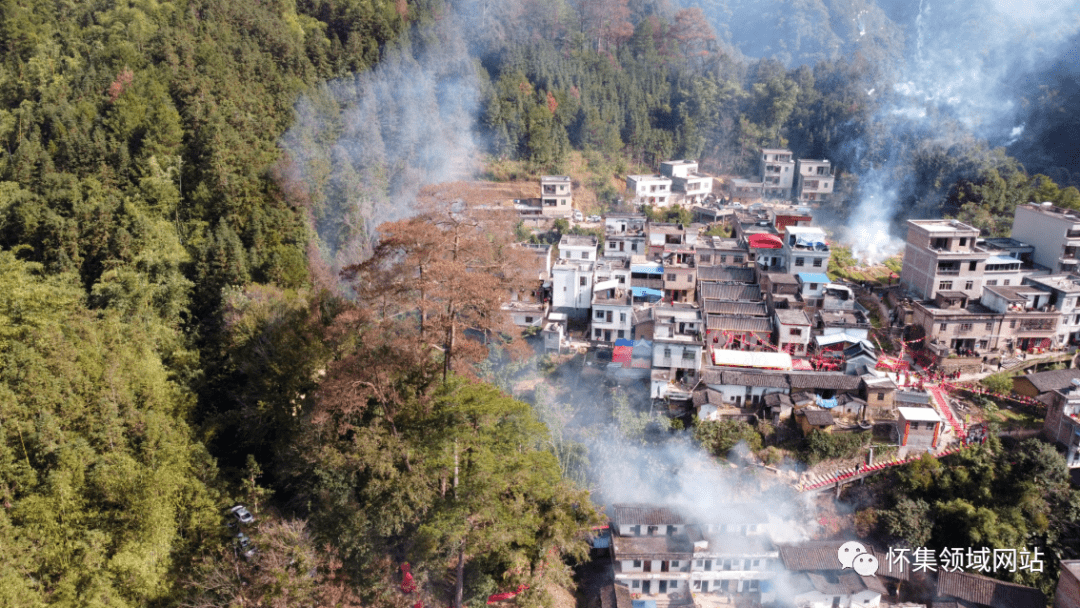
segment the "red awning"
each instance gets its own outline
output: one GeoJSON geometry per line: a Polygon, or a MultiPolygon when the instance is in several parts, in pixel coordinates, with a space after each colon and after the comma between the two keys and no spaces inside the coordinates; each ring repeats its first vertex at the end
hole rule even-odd
{"type": "Polygon", "coordinates": [[[793,370],[799,371],[804,370],[813,371],[814,369],[810,362],[804,359],[792,359],[793,366],[793,370]]]}
{"type": "Polygon", "coordinates": [[[782,241],[778,235],[770,234],[751,234],[748,239],[750,247],[755,248],[759,248],[778,249],[783,247],[782,241]]]}

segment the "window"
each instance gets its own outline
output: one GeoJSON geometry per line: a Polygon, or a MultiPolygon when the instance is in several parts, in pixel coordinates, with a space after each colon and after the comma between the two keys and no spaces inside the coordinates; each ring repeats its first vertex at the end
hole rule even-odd
{"type": "Polygon", "coordinates": [[[581,258],[584,259],[588,259],[589,257],[588,252],[586,251],[582,251],[581,254],[581,258]]]}
{"type": "Polygon", "coordinates": [[[799,267],[800,267],[804,266],[805,262],[804,258],[800,257],[796,257],[798,258],[795,258],[794,266],[799,267]]]}
{"type": "Polygon", "coordinates": [[[816,283],[809,283],[809,289],[812,290],[817,290],[818,288],[818,284],[816,283]]]}
{"type": "Polygon", "coordinates": [[[604,318],[604,311],[600,310],[596,310],[595,315],[595,319],[597,320],[601,320],[601,322],[604,318]]]}
{"type": "Polygon", "coordinates": [[[693,351],[689,350],[683,350],[682,355],[682,359],[687,360],[692,360],[694,359],[694,355],[693,351]]]}
{"type": "Polygon", "coordinates": [[[650,536],[655,536],[660,528],[657,526],[648,526],[647,533],[650,536]]]}
{"type": "Polygon", "coordinates": [[[534,317],[530,316],[526,316],[525,318],[525,322],[526,324],[530,324],[533,323],[534,317]]]}
{"type": "Polygon", "coordinates": [[[744,257],[740,255],[737,255],[733,257],[733,262],[736,263],[741,263],[744,261],[744,257]]]}
{"type": "Polygon", "coordinates": [[[965,290],[972,290],[974,286],[974,285],[973,281],[966,281],[965,284],[965,290]]]}
{"type": "Polygon", "coordinates": [[[947,330],[947,324],[945,323],[941,323],[939,329],[939,330],[944,332],[945,331],[947,330]]]}
{"type": "Polygon", "coordinates": [[[985,284],[987,285],[985,286],[996,286],[998,282],[997,280],[987,280],[985,284]]]}
{"type": "Polygon", "coordinates": [[[722,264],[726,263],[727,256],[725,255],[720,255],[719,258],[719,262],[722,264]]]}
{"type": "Polygon", "coordinates": [[[1008,279],[1004,279],[1002,283],[1004,287],[1010,285],[1010,280],[1008,279]]]}
{"type": "Polygon", "coordinates": [[[938,288],[940,290],[951,290],[952,288],[952,282],[950,281],[941,281],[938,288]]]}
{"type": "Polygon", "coordinates": [[[1010,328],[1015,329],[1017,321],[1014,319],[1010,321],[1010,328]]]}
{"type": "MultiPolygon", "coordinates": [[[[675,560],[671,562],[671,567],[672,569],[679,568],[680,566],[680,561],[676,560],[675,560]]],[[[669,526],[669,529],[674,528],[671,526],[669,526]]]]}
{"type": "Polygon", "coordinates": [[[633,560],[633,566],[634,568],[638,568],[642,567],[642,561],[640,560],[633,560]]]}
{"type": "Polygon", "coordinates": [[[664,351],[664,358],[671,358],[672,352],[670,348],[665,348],[664,351]]]}
{"type": "Polygon", "coordinates": [[[625,335],[625,330],[617,330],[617,338],[620,339],[624,339],[625,335]]]}
{"type": "Polygon", "coordinates": [[[622,312],[624,313],[620,313],[620,322],[625,322],[626,320],[626,313],[622,312]]]}
{"type": "Polygon", "coordinates": [[[877,400],[879,401],[883,401],[885,397],[885,393],[883,392],[878,392],[877,395],[877,400]]]}
{"type": "Polygon", "coordinates": [[[678,580],[674,580],[669,582],[669,586],[668,584],[669,589],[674,589],[678,588],[678,580]]]}
{"type": "Polygon", "coordinates": [[[971,261],[969,264],[969,271],[976,271],[977,269],[977,261],[971,261]]]}
{"type": "Polygon", "coordinates": [[[711,255],[705,254],[699,256],[701,263],[706,264],[712,263],[711,262],[711,255]]]}
{"type": "Polygon", "coordinates": [[[588,277],[580,277],[580,281],[579,282],[580,286],[587,286],[588,284],[588,277]]]}
{"type": "Polygon", "coordinates": [[[596,339],[600,339],[601,335],[601,331],[599,328],[595,328],[597,329],[594,329],[594,338],[596,339]]]}
{"type": "Polygon", "coordinates": [[[613,241],[609,241],[609,249],[610,249],[614,250],[616,247],[616,243],[613,241]]]}
{"type": "Polygon", "coordinates": [[[633,589],[639,589],[641,581],[637,580],[632,580],[631,583],[633,589]]]}
{"type": "Polygon", "coordinates": [[[694,562],[694,567],[697,568],[701,568],[703,564],[703,560],[696,560],[695,564],[694,562]]]}
{"type": "Polygon", "coordinates": [[[620,276],[617,277],[619,284],[625,284],[625,277],[620,275],[620,276]]]}
{"type": "Polygon", "coordinates": [[[959,246],[962,246],[960,247],[966,246],[966,241],[967,241],[966,237],[961,237],[959,240],[959,246]]]}
{"type": "Polygon", "coordinates": [[[789,335],[794,336],[801,336],[802,334],[802,329],[800,328],[790,328],[789,331],[789,335]]]}
{"type": "Polygon", "coordinates": [[[909,423],[910,427],[910,430],[914,431],[919,429],[919,423],[917,422],[911,422],[909,423]]]}
{"type": "MultiPolygon", "coordinates": [[[[631,535],[635,536],[639,536],[641,532],[640,525],[635,525],[630,527],[631,535]]],[[[640,560],[635,560],[636,564],[635,568],[640,566],[640,560]]]]}
{"type": "Polygon", "coordinates": [[[973,328],[973,324],[971,323],[964,323],[960,324],[960,331],[963,332],[971,331],[973,328]]]}
{"type": "Polygon", "coordinates": [[[815,258],[813,262],[813,267],[818,267],[819,269],[822,265],[822,259],[820,258],[815,258]]]}
{"type": "Polygon", "coordinates": [[[992,322],[987,322],[985,325],[985,330],[988,331],[992,331],[993,329],[993,322],[991,321],[992,322]]]}
{"type": "Polygon", "coordinates": [[[676,281],[676,275],[671,273],[670,272],[667,276],[667,281],[672,282],[676,281]]]}

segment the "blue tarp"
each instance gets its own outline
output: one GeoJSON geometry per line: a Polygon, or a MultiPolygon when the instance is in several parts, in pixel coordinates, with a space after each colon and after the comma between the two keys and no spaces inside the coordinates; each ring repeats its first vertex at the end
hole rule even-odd
{"type": "Polygon", "coordinates": [[[839,406],[837,398],[829,399],[824,399],[819,396],[816,396],[817,405],[825,409],[831,409],[839,406]]]}
{"type": "Polygon", "coordinates": [[[632,604],[633,608],[657,608],[656,600],[648,599],[649,600],[641,599],[632,600],[632,604]]]}
{"type": "Polygon", "coordinates": [[[660,290],[650,288],[638,287],[632,287],[632,292],[634,297],[648,297],[650,296],[659,298],[663,298],[663,292],[660,290]]]}
{"type": "Polygon", "coordinates": [[[616,347],[633,347],[635,343],[631,340],[627,339],[616,339],[615,344],[616,347]]]}
{"type": "Polygon", "coordinates": [[[647,265],[635,264],[630,266],[632,273],[655,274],[663,276],[664,270],[662,265],[647,265]]]}

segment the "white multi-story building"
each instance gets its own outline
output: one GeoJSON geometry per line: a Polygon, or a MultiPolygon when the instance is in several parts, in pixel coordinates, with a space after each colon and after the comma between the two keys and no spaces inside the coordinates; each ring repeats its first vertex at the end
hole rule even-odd
{"type": "Polygon", "coordinates": [[[595,262],[579,260],[559,259],[552,268],[552,311],[564,313],[571,317],[580,318],[586,316],[591,305],[594,268],[595,262]]]}
{"type": "Polygon", "coordinates": [[[675,160],[661,163],[661,174],[672,179],[672,187],[675,192],[682,193],[684,202],[688,204],[695,204],[704,201],[707,195],[711,193],[713,178],[698,172],[698,161],[682,160],[675,160]]]}
{"type": "Polygon", "coordinates": [[[784,269],[791,273],[808,272],[825,272],[828,267],[828,261],[831,254],[824,230],[819,227],[809,226],[787,226],[784,231],[782,254],[784,269]]]}
{"type": "Polygon", "coordinates": [[[1061,313],[1061,319],[1058,325],[1058,337],[1057,341],[1059,345],[1073,345],[1080,344],[1080,276],[1074,275],[1051,275],[1047,276],[1029,276],[1024,278],[1024,283],[1042,290],[1046,290],[1053,294],[1049,304],[1061,313]]]}
{"type": "Polygon", "coordinates": [[[666,207],[672,203],[672,182],[671,178],[653,174],[654,175],[628,175],[626,182],[627,190],[632,196],[636,204],[647,204],[658,207],[666,207]]]}
{"type": "Polygon", "coordinates": [[[577,235],[563,234],[559,243],[559,258],[562,260],[572,260],[597,261],[597,251],[598,241],[597,237],[588,235],[577,235]]]}
{"type": "Polygon", "coordinates": [[[763,197],[770,198],[790,199],[795,177],[795,164],[792,151],[784,149],[761,149],[760,176],[763,183],[763,197]]]}
{"type": "Polygon", "coordinates": [[[541,209],[542,215],[552,217],[569,217],[573,214],[572,197],[572,186],[571,179],[567,176],[541,176],[541,209]]]}
{"type": "Polygon", "coordinates": [[[632,321],[633,309],[632,294],[629,284],[620,284],[616,279],[609,279],[602,282],[597,282],[594,287],[591,316],[591,336],[594,341],[606,343],[612,343],[618,339],[632,339],[632,321]]]}
{"type": "Polygon", "coordinates": [[[830,199],[834,189],[834,179],[830,161],[825,160],[799,159],[797,163],[797,171],[796,194],[799,202],[824,202],[830,199]]]}
{"type": "Polygon", "coordinates": [[[1054,273],[1071,273],[1077,271],[1080,258],[1080,212],[1055,206],[1050,202],[1021,205],[1016,207],[1011,237],[1035,247],[1034,262],[1049,269],[1054,273]]]}

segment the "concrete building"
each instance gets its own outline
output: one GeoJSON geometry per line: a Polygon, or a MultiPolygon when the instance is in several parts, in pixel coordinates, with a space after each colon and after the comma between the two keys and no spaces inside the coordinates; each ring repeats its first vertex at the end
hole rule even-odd
{"type": "Polygon", "coordinates": [[[584,318],[588,313],[592,300],[592,288],[595,262],[579,260],[559,259],[552,268],[552,310],[576,318],[584,318]]]}
{"type": "Polygon", "coordinates": [[[661,175],[671,178],[673,190],[682,194],[684,202],[688,204],[701,203],[712,190],[712,177],[699,173],[697,161],[683,160],[675,160],[661,163],[660,171],[661,175]]]}
{"type": "Polygon", "coordinates": [[[937,411],[930,407],[898,407],[898,428],[900,449],[899,453],[900,457],[904,457],[908,454],[935,450],[938,446],[941,430],[942,420],[937,411]]]}
{"type": "Polygon", "coordinates": [[[1044,275],[1042,276],[1028,276],[1023,279],[1023,283],[1039,289],[1045,290],[1052,294],[1049,304],[1062,315],[1058,326],[1057,343],[1062,346],[1080,344],[1080,276],[1072,275],[1044,275]]]}
{"type": "Polygon", "coordinates": [[[559,243],[559,260],[569,260],[596,261],[598,241],[597,237],[589,235],[579,235],[563,234],[559,243]]]}
{"type": "Polygon", "coordinates": [[[1055,390],[1049,393],[1049,399],[1044,398],[1040,399],[1047,403],[1047,411],[1043,429],[1043,434],[1050,440],[1065,448],[1066,465],[1071,468],[1080,467],[1080,380],[1076,380],[1067,388],[1055,390]]]}
{"type": "Polygon", "coordinates": [[[733,178],[728,180],[726,185],[728,193],[733,199],[745,201],[760,199],[763,194],[763,189],[764,183],[761,181],[750,180],[741,178],[733,178]]]}
{"type": "Polygon", "coordinates": [[[806,272],[825,272],[831,254],[824,230],[818,227],[788,226],[784,230],[782,256],[785,271],[793,273],[806,272]]]}
{"type": "Polygon", "coordinates": [[[617,339],[632,339],[632,296],[628,285],[619,284],[617,280],[610,279],[605,281],[595,283],[593,293],[591,320],[591,336],[594,341],[612,345],[617,339]]]}
{"type": "Polygon", "coordinates": [[[795,175],[795,164],[792,151],[784,149],[762,149],[760,164],[760,177],[763,184],[763,198],[775,198],[787,200],[791,198],[795,175]]]}
{"type": "Polygon", "coordinates": [[[735,238],[726,238],[715,236],[700,237],[696,248],[698,265],[702,267],[709,266],[747,266],[748,247],[735,238]]]}
{"type": "Polygon", "coordinates": [[[1018,206],[1015,211],[1011,237],[1035,247],[1034,262],[1049,269],[1053,273],[1071,273],[1076,271],[1080,252],[1080,212],[1055,206],[1051,203],[1027,204],[1018,206]]]}
{"type": "Polygon", "coordinates": [[[651,397],[659,399],[667,397],[690,400],[692,386],[696,383],[701,369],[705,345],[701,338],[703,332],[701,313],[695,306],[688,304],[659,305],[653,308],[653,371],[651,397]]]}
{"type": "Polygon", "coordinates": [[[932,300],[938,291],[961,292],[971,298],[977,298],[981,295],[983,273],[990,252],[977,250],[975,246],[979,232],[977,228],[955,220],[907,220],[908,227],[901,278],[901,284],[919,299],[932,300]]]}
{"type": "Polygon", "coordinates": [[[552,217],[569,217],[573,214],[572,197],[572,185],[569,176],[541,176],[541,193],[542,215],[552,217]]]}
{"type": "Polygon", "coordinates": [[[796,199],[800,202],[827,202],[831,197],[834,190],[834,180],[830,160],[798,159],[797,164],[796,199]]]}
{"type": "Polygon", "coordinates": [[[794,356],[802,356],[807,353],[811,335],[811,322],[803,310],[777,309],[774,313],[775,327],[776,327],[774,339],[778,350],[789,353],[794,356]]]}
{"type": "Polygon", "coordinates": [[[1057,345],[1057,327],[1061,317],[1061,313],[1051,309],[1049,302],[1052,295],[1048,292],[1028,286],[1006,287],[991,287],[984,288],[980,304],[1002,315],[998,330],[995,347],[993,337],[991,348],[999,348],[1007,352],[1017,349],[1028,352],[1049,349],[1057,345]]]}
{"type": "Polygon", "coordinates": [[[605,217],[605,244],[602,256],[616,258],[629,258],[647,253],[646,219],[643,215],[635,214],[613,214],[605,217]]]}
{"type": "Polygon", "coordinates": [[[668,207],[672,202],[672,182],[671,178],[653,174],[654,175],[628,175],[626,179],[626,188],[636,204],[646,204],[658,207],[668,207]]]}

